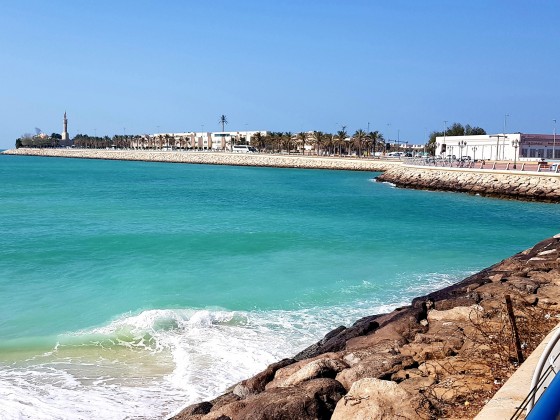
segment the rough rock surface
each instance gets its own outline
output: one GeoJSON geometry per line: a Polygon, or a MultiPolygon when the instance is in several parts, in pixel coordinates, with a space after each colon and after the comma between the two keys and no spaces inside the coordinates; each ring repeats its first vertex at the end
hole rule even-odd
{"type": "Polygon", "coordinates": [[[391,381],[387,381],[370,378],[367,378],[354,382],[350,390],[338,403],[332,416],[332,420],[364,420],[377,419],[382,420],[397,419],[408,420],[417,419],[418,415],[410,407],[409,401],[413,396],[403,388],[391,381]]]}
{"type": "Polygon", "coordinates": [[[555,202],[560,202],[560,174],[549,172],[511,173],[488,170],[481,170],[435,167],[422,167],[403,165],[401,166],[393,166],[379,176],[376,180],[392,183],[400,187],[407,188],[463,192],[494,197],[532,201],[555,202]]]}
{"type": "Polygon", "coordinates": [[[177,420],[196,419],[301,419],[394,418],[396,407],[401,418],[472,418],[518,366],[510,326],[505,307],[505,295],[511,295],[516,322],[526,357],[558,321],[556,316],[560,310],[560,235],[541,242],[533,247],[446,288],[413,300],[412,304],[389,313],[365,317],[347,328],[342,326],[327,334],[323,339],[289,359],[270,365],[266,370],[233,387],[233,391],[208,402],[191,405],[173,418],[177,420]]]}
{"type": "Polygon", "coordinates": [[[29,148],[5,150],[2,154],[90,159],[147,161],[156,162],[223,165],[246,166],[281,167],[290,168],[355,170],[360,171],[382,171],[396,165],[401,165],[401,161],[391,161],[375,159],[355,158],[340,158],[294,155],[254,154],[247,154],[219,152],[168,151],[146,150],[124,150],[47,148],[43,149],[29,148]]]}

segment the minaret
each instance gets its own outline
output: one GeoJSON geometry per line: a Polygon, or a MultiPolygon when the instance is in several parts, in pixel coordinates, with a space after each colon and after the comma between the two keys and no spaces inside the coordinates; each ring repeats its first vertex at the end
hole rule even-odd
{"type": "Polygon", "coordinates": [[[68,121],[67,118],[66,113],[65,111],[63,121],[63,125],[62,140],[69,140],[69,135],[67,131],[67,125],[68,121]]]}

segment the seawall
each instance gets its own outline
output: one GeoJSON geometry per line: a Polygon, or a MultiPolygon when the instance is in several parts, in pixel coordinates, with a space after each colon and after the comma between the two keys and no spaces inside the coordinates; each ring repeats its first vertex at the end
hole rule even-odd
{"type": "Polygon", "coordinates": [[[21,148],[3,151],[3,154],[16,155],[71,158],[112,160],[124,160],[158,162],[222,165],[269,167],[315,169],[349,170],[364,171],[384,171],[392,167],[401,165],[401,161],[384,161],[376,159],[342,158],[290,155],[258,154],[245,154],[221,152],[201,152],[167,151],[85,149],[43,149],[21,148]]]}
{"type": "Polygon", "coordinates": [[[377,178],[378,180],[393,183],[399,187],[407,188],[462,192],[500,198],[524,200],[529,201],[560,202],[560,175],[552,172],[531,172],[482,170],[459,168],[449,168],[402,165],[391,167],[377,178]]]}

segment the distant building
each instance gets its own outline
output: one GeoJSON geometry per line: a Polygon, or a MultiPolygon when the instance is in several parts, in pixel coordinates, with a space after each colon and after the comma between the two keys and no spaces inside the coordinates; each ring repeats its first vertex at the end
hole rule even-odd
{"type": "Polygon", "coordinates": [[[468,156],[472,159],[481,160],[529,160],[552,159],[560,159],[560,143],[555,135],[540,134],[507,133],[509,134],[478,135],[466,136],[440,136],[436,137],[436,156],[449,157],[455,156],[457,158],[468,156]]]}
{"type": "Polygon", "coordinates": [[[171,133],[157,133],[143,136],[132,141],[132,147],[141,148],[183,149],[212,150],[222,150],[229,151],[232,144],[237,144],[242,143],[247,144],[251,144],[252,137],[259,132],[262,136],[266,135],[267,131],[238,131],[234,132],[193,132],[171,133]]]}

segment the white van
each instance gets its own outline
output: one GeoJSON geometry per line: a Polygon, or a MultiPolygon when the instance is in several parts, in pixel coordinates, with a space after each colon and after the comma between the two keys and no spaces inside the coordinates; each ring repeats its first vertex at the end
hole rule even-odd
{"type": "Polygon", "coordinates": [[[234,145],[233,148],[233,153],[257,153],[257,149],[251,146],[247,145],[234,145]]]}

